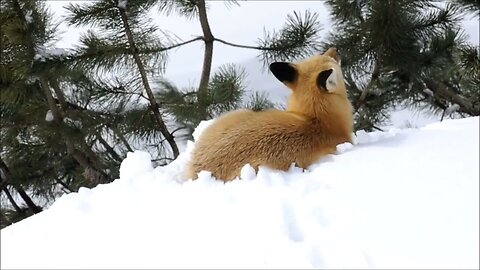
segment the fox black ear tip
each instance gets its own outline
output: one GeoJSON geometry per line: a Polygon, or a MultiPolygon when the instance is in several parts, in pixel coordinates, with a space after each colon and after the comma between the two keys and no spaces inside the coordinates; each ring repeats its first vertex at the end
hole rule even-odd
{"type": "Polygon", "coordinates": [[[271,64],[270,65],[270,70],[275,77],[280,81],[284,83],[287,82],[292,82],[296,79],[297,75],[297,72],[295,68],[291,63],[285,62],[275,62],[271,64]]]}
{"type": "Polygon", "coordinates": [[[278,68],[280,64],[279,62],[273,62],[269,64],[269,69],[272,71],[278,68]]]}

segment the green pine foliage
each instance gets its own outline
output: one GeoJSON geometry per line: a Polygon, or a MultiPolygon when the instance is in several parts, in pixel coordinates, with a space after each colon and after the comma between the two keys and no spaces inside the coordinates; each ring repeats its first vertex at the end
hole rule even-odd
{"type": "MultiPolygon", "coordinates": [[[[118,167],[126,152],[112,143],[113,137],[106,129],[105,125],[112,125],[113,112],[103,111],[91,101],[95,99],[99,84],[87,75],[82,69],[70,64],[70,53],[53,47],[56,28],[51,22],[51,17],[41,1],[24,1],[13,0],[3,3],[0,12],[1,30],[0,101],[1,135],[1,184],[2,192],[9,188],[12,192],[26,190],[29,196],[37,198],[47,204],[62,193],[74,191],[83,186],[92,187],[100,183],[110,182],[118,176],[118,167]]],[[[35,205],[28,205],[35,210],[35,205]]]]}
{"type": "Polygon", "coordinates": [[[164,102],[163,106],[166,112],[173,116],[176,120],[180,127],[186,129],[186,138],[191,139],[191,135],[196,126],[202,121],[214,118],[226,112],[241,108],[247,108],[259,111],[274,107],[275,105],[267,99],[265,95],[258,92],[253,92],[252,96],[247,96],[247,91],[244,85],[245,75],[245,71],[240,67],[230,64],[225,64],[218,69],[211,78],[206,92],[199,92],[194,89],[179,89],[167,81],[163,80],[159,81],[159,91],[156,98],[164,102]]]}
{"type": "Polygon", "coordinates": [[[428,106],[432,111],[445,110],[457,103],[459,113],[470,115],[478,115],[478,104],[473,101],[480,93],[468,83],[474,81],[476,75],[465,71],[478,68],[478,48],[475,49],[464,41],[459,25],[459,21],[462,11],[450,3],[440,5],[434,1],[420,0],[383,0],[361,1],[344,0],[336,1],[325,1],[333,14],[334,27],[323,47],[337,46],[342,57],[342,65],[352,101],[356,112],[355,129],[372,130],[389,119],[389,111],[396,106],[428,106]],[[466,66],[467,54],[470,60],[466,66]]]}
{"type": "MultiPolygon", "coordinates": [[[[169,155],[178,156],[178,149],[172,135],[164,121],[157,101],[154,97],[150,81],[161,74],[165,68],[166,52],[165,46],[170,45],[171,40],[169,36],[165,35],[152,23],[148,13],[158,1],[146,0],[130,1],[126,2],[103,0],[90,3],[72,3],[67,6],[69,13],[67,20],[72,26],[80,25],[95,27],[81,38],[81,44],[75,51],[74,55],[70,60],[73,66],[89,71],[89,76],[99,82],[103,82],[105,87],[94,89],[99,97],[96,101],[108,100],[110,109],[115,108],[115,112],[122,112],[122,118],[134,117],[125,121],[132,124],[139,111],[144,112],[144,117],[156,122],[136,122],[134,129],[128,128],[129,132],[126,137],[134,137],[137,142],[143,140],[151,142],[154,137],[158,144],[163,144],[158,148],[165,150],[154,154],[154,159],[162,159],[169,155]],[[171,147],[171,152],[166,148],[167,140],[171,147]],[[141,129],[141,133],[132,133],[141,129]],[[150,109],[150,113],[146,110],[150,109]]],[[[101,106],[106,103],[99,102],[96,106],[101,106]]]]}
{"type": "Polygon", "coordinates": [[[279,61],[296,60],[309,57],[319,51],[320,47],[320,38],[319,33],[321,29],[319,21],[318,14],[308,10],[303,14],[300,12],[295,11],[287,16],[287,20],[283,27],[279,30],[265,31],[263,38],[259,39],[259,47],[262,48],[260,57],[263,61],[265,66],[268,66],[271,62],[279,61]]]}
{"type": "Polygon", "coordinates": [[[476,16],[479,16],[480,14],[480,1],[476,0],[455,0],[451,1],[456,5],[468,12],[470,12],[476,14],[476,16]]]}

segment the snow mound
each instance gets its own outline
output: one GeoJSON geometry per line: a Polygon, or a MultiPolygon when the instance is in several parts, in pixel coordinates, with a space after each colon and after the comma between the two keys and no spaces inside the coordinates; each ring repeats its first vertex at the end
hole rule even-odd
{"type": "MultiPolygon", "coordinates": [[[[153,168],[148,154],[139,150],[129,154],[120,167],[120,178],[111,183],[62,196],[48,210],[1,230],[1,269],[23,268],[45,269],[92,268],[141,269],[148,268],[432,268],[479,268],[479,117],[437,123],[418,129],[391,130],[387,132],[357,133],[355,143],[338,145],[336,154],[328,156],[305,170],[292,166],[287,173],[262,167],[257,174],[249,164],[242,168],[240,179],[225,183],[216,180],[207,172],[202,172],[196,181],[185,179],[183,172],[194,145],[191,141],[179,158],[167,166],[153,168]]],[[[204,121],[193,135],[198,137],[210,121],[204,121]]]]}

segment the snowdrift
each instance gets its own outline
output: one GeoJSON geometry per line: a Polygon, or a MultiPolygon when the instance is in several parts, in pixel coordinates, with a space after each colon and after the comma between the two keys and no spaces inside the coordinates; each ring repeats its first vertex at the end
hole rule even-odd
{"type": "MultiPolygon", "coordinates": [[[[336,154],[328,156],[304,171],[294,166],[287,173],[261,168],[256,176],[251,167],[245,166],[240,180],[224,183],[211,178],[208,172],[202,172],[197,181],[190,181],[181,176],[194,143],[175,161],[168,166],[152,168],[149,154],[137,151],[129,154],[121,165],[120,178],[112,183],[62,196],[48,210],[1,230],[1,268],[67,269],[74,268],[282,268],[452,268],[479,268],[479,117],[433,123],[420,129],[392,129],[387,132],[357,133],[355,145],[345,144],[338,146],[336,154]]],[[[209,123],[203,122],[197,130],[195,136],[209,123]]]]}

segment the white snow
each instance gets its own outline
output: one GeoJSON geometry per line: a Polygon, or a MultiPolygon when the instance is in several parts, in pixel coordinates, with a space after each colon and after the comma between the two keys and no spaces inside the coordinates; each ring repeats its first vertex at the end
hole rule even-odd
{"type": "Polygon", "coordinates": [[[118,6],[120,8],[125,10],[126,9],[128,0],[119,0],[118,3],[117,7],[118,6]]]}
{"type": "MultiPolygon", "coordinates": [[[[129,154],[120,167],[120,178],[111,183],[62,196],[47,210],[1,230],[1,268],[68,269],[109,268],[121,269],[170,268],[369,268],[479,269],[479,117],[457,120],[447,120],[417,129],[397,129],[375,133],[358,132],[354,144],[341,144],[336,154],[328,156],[305,170],[292,166],[287,173],[260,167],[258,174],[248,165],[242,168],[240,180],[225,183],[213,179],[209,172],[202,172],[196,182],[185,179],[183,172],[194,144],[189,142],[186,151],[175,161],[164,167],[152,168],[149,154],[138,151],[129,154]]],[[[209,123],[204,121],[195,132],[196,138],[209,123]]]]}
{"type": "Polygon", "coordinates": [[[425,88],[424,87],[423,92],[432,97],[434,96],[434,92],[432,90],[428,88],[425,88]]]}
{"type": "Polygon", "coordinates": [[[54,118],[51,110],[48,110],[45,117],[45,121],[50,122],[54,120],[54,118]]]}
{"type": "Polygon", "coordinates": [[[25,13],[25,18],[26,22],[30,24],[31,23],[33,22],[33,16],[32,18],[33,11],[30,10],[25,13]]]}
{"type": "Polygon", "coordinates": [[[455,112],[459,110],[460,109],[460,105],[456,104],[453,104],[447,108],[444,113],[446,115],[450,115],[455,112]]]}
{"type": "Polygon", "coordinates": [[[65,117],[63,120],[64,123],[71,127],[74,127],[80,129],[83,127],[82,122],[79,120],[74,120],[68,117],[65,117]]]}
{"type": "Polygon", "coordinates": [[[42,46],[40,46],[35,49],[36,53],[34,57],[34,60],[46,61],[44,60],[49,59],[56,57],[62,58],[67,57],[69,53],[68,49],[64,48],[54,47],[49,48],[42,46]]]}

